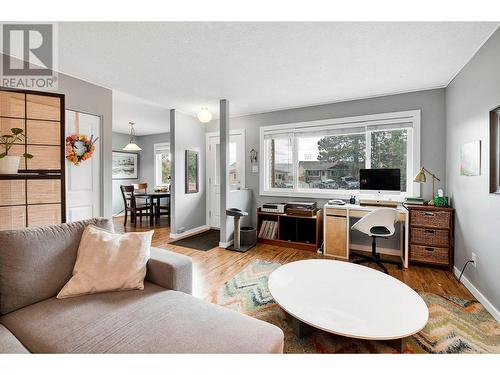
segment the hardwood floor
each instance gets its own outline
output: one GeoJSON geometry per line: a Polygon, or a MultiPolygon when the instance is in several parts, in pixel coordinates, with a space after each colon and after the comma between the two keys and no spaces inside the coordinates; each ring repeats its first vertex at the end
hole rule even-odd
{"type": "MultiPolygon", "coordinates": [[[[155,230],[152,243],[153,246],[166,249],[190,256],[193,260],[193,295],[209,301],[211,293],[237,273],[253,260],[260,259],[280,263],[286,263],[298,260],[320,258],[330,259],[319,254],[303,250],[260,244],[246,253],[240,253],[219,248],[215,248],[208,251],[200,251],[183,247],[171,245],[170,232],[166,218],[162,218],[160,224],[151,229],[145,219],[142,225],[135,227],[131,225],[123,226],[123,218],[119,217],[114,219],[115,231],[122,232],[155,230]]],[[[446,294],[469,299],[475,299],[468,290],[456,280],[452,272],[444,269],[413,265],[404,270],[398,270],[396,266],[387,265],[390,274],[416,290],[430,292],[442,295],[446,294]]]]}

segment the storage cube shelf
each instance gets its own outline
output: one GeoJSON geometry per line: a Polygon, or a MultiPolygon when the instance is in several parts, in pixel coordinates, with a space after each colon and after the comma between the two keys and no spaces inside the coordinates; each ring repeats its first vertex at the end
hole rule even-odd
{"type": "Polygon", "coordinates": [[[257,214],[258,222],[257,224],[258,242],[278,246],[285,246],[304,250],[317,251],[322,243],[323,218],[322,209],[318,210],[313,217],[296,216],[292,215],[264,212],[258,209],[257,214]],[[260,235],[262,227],[265,221],[276,222],[277,233],[275,238],[267,238],[260,235]]]}
{"type": "Polygon", "coordinates": [[[0,230],[5,230],[54,224],[65,222],[65,188],[64,184],[65,148],[65,136],[64,95],[58,94],[6,89],[0,87],[0,134],[10,134],[10,129],[15,127],[23,129],[26,138],[26,142],[18,142],[9,150],[9,155],[22,155],[26,152],[33,155],[34,159],[25,159],[21,157],[18,174],[10,175],[0,175],[0,230]]]}

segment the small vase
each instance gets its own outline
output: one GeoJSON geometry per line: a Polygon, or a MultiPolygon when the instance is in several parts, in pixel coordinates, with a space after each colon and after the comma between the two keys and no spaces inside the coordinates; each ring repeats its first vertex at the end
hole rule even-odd
{"type": "Polygon", "coordinates": [[[0,174],[17,174],[19,166],[20,158],[20,156],[4,156],[6,157],[0,159],[0,174]]]}

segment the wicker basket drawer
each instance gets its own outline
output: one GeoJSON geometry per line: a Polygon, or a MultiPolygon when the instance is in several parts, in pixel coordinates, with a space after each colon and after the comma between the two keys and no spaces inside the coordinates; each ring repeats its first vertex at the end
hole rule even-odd
{"type": "Polygon", "coordinates": [[[449,229],[451,224],[451,213],[446,211],[433,211],[411,210],[411,225],[421,225],[429,227],[438,228],[449,229]]]}
{"type": "Polygon", "coordinates": [[[449,231],[447,230],[432,229],[426,228],[411,228],[410,239],[410,243],[416,243],[431,246],[441,246],[445,247],[449,246],[449,231]]]}
{"type": "Polygon", "coordinates": [[[449,249],[447,248],[427,246],[411,245],[410,248],[410,261],[419,261],[438,264],[447,265],[449,264],[449,249]]]}

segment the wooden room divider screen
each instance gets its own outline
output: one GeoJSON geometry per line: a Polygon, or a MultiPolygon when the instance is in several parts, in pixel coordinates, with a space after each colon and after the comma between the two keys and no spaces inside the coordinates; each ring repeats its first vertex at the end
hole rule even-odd
{"type": "Polygon", "coordinates": [[[21,157],[18,174],[0,174],[0,230],[15,229],[60,223],[66,221],[65,196],[65,112],[64,95],[59,94],[6,89],[0,87],[0,135],[10,134],[10,128],[22,128],[26,137],[24,142],[17,142],[11,148],[9,155],[21,155],[28,153],[33,155],[32,160],[21,157]]]}

